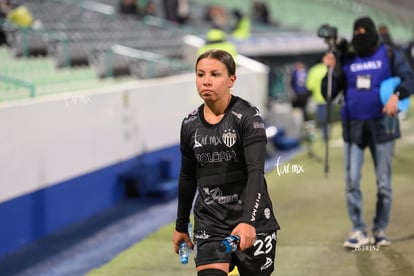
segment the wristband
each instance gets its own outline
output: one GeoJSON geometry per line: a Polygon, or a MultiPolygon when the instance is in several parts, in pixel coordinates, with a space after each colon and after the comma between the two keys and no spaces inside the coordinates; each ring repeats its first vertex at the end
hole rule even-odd
{"type": "Polygon", "coordinates": [[[395,91],[396,92],[392,93],[398,97],[399,100],[400,98],[400,92],[399,91],[395,91]]]}

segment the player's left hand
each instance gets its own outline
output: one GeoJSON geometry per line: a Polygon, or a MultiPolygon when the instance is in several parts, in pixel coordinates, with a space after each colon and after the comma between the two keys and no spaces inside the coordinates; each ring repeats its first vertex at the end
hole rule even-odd
{"type": "Polygon", "coordinates": [[[249,224],[245,223],[239,223],[233,230],[231,234],[232,235],[238,235],[240,238],[239,251],[243,251],[249,248],[254,244],[256,237],[256,232],[255,227],[249,224]]]}

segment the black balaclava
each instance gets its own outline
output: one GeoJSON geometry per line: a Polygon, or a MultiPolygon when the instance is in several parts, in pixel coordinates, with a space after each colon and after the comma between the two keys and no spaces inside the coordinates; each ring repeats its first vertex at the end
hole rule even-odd
{"type": "Polygon", "coordinates": [[[354,48],[355,52],[358,56],[365,57],[370,56],[375,50],[378,40],[378,34],[376,29],[375,24],[370,17],[361,17],[354,22],[354,31],[362,26],[366,30],[366,34],[354,34],[352,40],[352,44],[354,48]]]}

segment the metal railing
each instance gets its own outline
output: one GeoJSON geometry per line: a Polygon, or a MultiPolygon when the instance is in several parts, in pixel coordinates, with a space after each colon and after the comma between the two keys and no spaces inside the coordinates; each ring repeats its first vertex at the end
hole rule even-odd
{"type": "Polygon", "coordinates": [[[167,66],[173,68],[179,68],[185,71],[189,71],[193,70],[193,66],[189,64],[180,59],[173,58],[163,55],[128,47],[121,45],[117,44],[105,50],[105,70],[106,74],[105,77],[113,77],[113,55],[119,55],[124,56],[133,60],[142,60],[148,62],[153,66],[151,70],[155,73],[155,66],[158,65],[167,66]]]}
{"type": "Polygon", "coordinates": [[[10,77],[11,76],[0,75],[0,81],[6,83],[6,84],[10,84],[15,86],[22,87],[28,90],[30,98],[31,97],[35,97],[35,95],[36,89],[34,84],[28,81],[16,78],[10,77]]]}

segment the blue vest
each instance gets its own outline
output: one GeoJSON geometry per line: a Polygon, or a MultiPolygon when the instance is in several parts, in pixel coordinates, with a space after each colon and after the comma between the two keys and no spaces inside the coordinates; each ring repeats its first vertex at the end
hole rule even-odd
{"type": "Polygon", "coordinates": [[[361,120],[381,118],[383,115],[382,111],[383,105],[380,98],[380,86],[382,81],[392,76],[392,66],[385,45],[381,45],[373,55],[369,57],[356,57],[346,60],[343,65],[342,69],[345,75],[347,81],[347,85],[345,93],[345,101],[341,113],[343,119],[363,119],[361,120]]]}
{"type": "Polygon", "coordinates": [[[295,69],[292,73],[292,80],[291,82],[292,88],[296,94],[306,94],[307,92],[306,84],[307,74],[308,73],[306,69],[298,69],[300,70],[295,69]]]}

